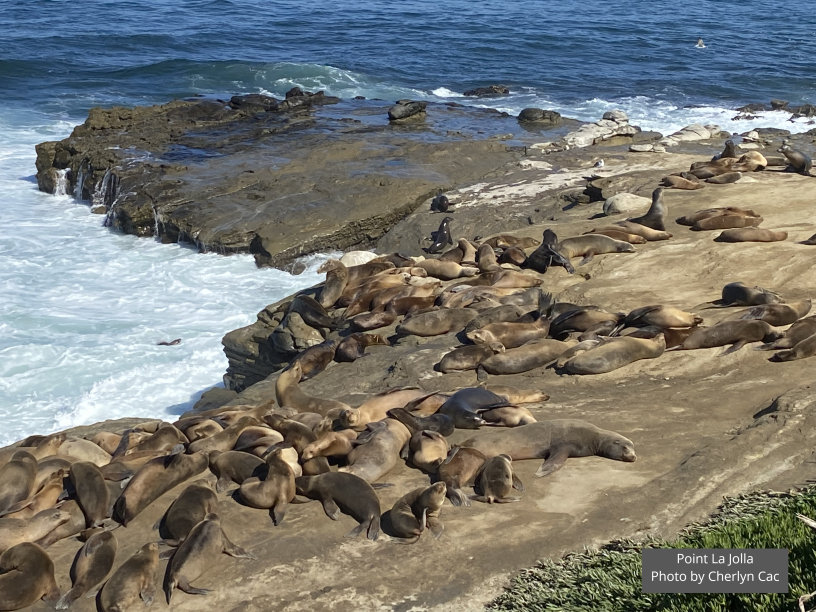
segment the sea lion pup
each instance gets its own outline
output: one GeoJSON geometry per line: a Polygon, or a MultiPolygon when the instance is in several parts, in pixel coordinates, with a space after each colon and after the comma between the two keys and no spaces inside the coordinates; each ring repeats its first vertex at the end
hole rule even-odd
{"type": "Polygon", "coordinates": [[[396,465],[403,447],[408,443],[411,434],[407,427],[395,419],[388,418],[368,425],[369,430],[373,432],[366,441],[356,446],[347,457],[348,465],[340,468],[338,471],[356,475],[368,482],[374,482],[390,472],[396,465]]]}
{"type": "Polygon", "coordinates": [[[587,351],[601,344],[606,338],[594,338],[582,340],[561,354],[555,362],[554,367],[558,370],[563,369],[566,364],[578,355],[587,351]]]}
{"type": "Polygon", "coordinates": [[[54,564],[46,552],[37,544],[23,542],[5,551],[0,557],[0,610],[18,610],[32,605],[41,599],[53,607],[60,598],[60,591],[54,576],[54,564]]]}
{"type": "MultiPolygon", "coordinates": [[[[456,246],[442,253],[438,259],[440,261],[447,261],[452,262],[460,265],[464,256],[464,252],[462,248],[458,246],[456,246]]],[[[460,239],[460,243],[463,239],[460,239]]]]}
{"type": "Polygon", "coordinates": [[[465,448],[454,446],[451,450],[447,458],[439,467],[437,471],[439,480],[446,485],[446,495],[454,506],[471,506],[470,498],[461,490],[467,486],[472,486],[482,467],[487,460],[484,454],[472,448],[465,448]]]}
{"type": "Polygon", "coordinates": [[[628,233],[623,227],[615,226],[601,226],[603,227],[595,228],[583,234],[599,234],[604,235],[618,241],[623,241],[632,244],[644,244],[648,241],[640,235],[628,233]]]}
{"type": "Polygon", "coordinates": [[[635,252],[634,247],[628,242],[620,241],[601,234],[584,234],[584,235],[565,239],[558,243],[555,248],[563,255],[568,258],[583,256],[583,260],[578,265],[582,265],[591,261],[594,255],[609,253],[626,253],[635,252]]]}
{"type": "Polygon", "coordinates": [[[761,341],[766,343],[775,341],[783,335],[775,330],[765,321],[759,320],[739,320],[735,321],[722,321],[711,327],[703,328],[698,328],[681,344],[666,351],[701,349],[732,345],[723,355],[732,353],[739,350],[748,343],[761,341]]]}
{"type": "Polygon", "coordinates": [[[349,276],[347,267],[338,260],[333,259],[329,259],[320,266],[317,270],[318,274],[326,273],[326,279],[319,295],[318,303],[325,308],[332,308],[345,290],[348,284],[349,276]]]}
{"type": "Polygon", "coordinates": [[[352,429],[346,429],[339,431],[332,431],[323,435],[317,440],[309,444],[302,452],[301,457],[305,462],[315,457],[346,457],[354,448],[353,442],[357,439],[357,432],[352,429]]]}
{"type": "Polygon", "coordinates": [[[730,243],[743,242],[772,242],[783,241],[787,239],[788,233],[784,231],[775,231],[768,229],[753,227],[742,227],[744,228],[728,229],[719,234],[714,240],[717,242],[726,242],[730,243]]]}
{"type": "Polygon", "coordinates": [[[430,207],[431,212],[447,212],[450,205],[449,199],[445,195],[440,193],[432,199],[430,207]]]}
{"type": "Polygon", "coordinates": [[[812,166],[812,161],[810,157],[801,151],[792,149],[789,145],[783,144],[777,151],[784,154],[788,161],[787,172],[795,172],[809,177],[812,166]]]}
{"type": "Polygon", "coordinates": [[[618,221],[615,225],[620,227],[630,234],[633,234],[642,237],[649,242],[667,240],[674,236],[670,233],[665,231],[659,231],[643,225],[629,221],[618,221]]]}
{"type": "Polygon", "coordinates": [[[665,225],[666,217],[668,213],[668,209],[663,199],[663,194],[664,188],[659,187],[653,191],[652,198],[652,203],[646,214],[640,217],[631,218],[627,221],[645,226],[658,231],[665,231],[665,225]]]}
{"type": "Polygon", "coordinates": [[[756,348],[755,350],[767,350],[790,349],[816,333],[816,316],[811,316],[797,321],[787,329],[782,337],[773,342],[756,348]]]}
{"type": "Polygon", "coordinates": [[[438,432],[426,430],[420,430],[413,433],[409,441],[408,450],[404,454],[414,466],[430,474],[435,473],[448,454],[449,449],[449,445],[444,435],[438,432]]]}
{"type": "Polygon", "coordinates": [[[187,449],[189,453],[193,453],[203,451],[209,452],[215,450],[225,451],[232,450],[243,431],[249,427],[258,425],[259,421],[255,417],[249,416],[245,416],[240,418],[237,422],[227,427],[213,436],[197,440],[197,441],[190,443],[187,449]]]}
{"type": "Polygon", "coordinates": [[[663,354],[666,348],[664,334],[659,334],[653,339],[634,338],[629,336],[609,338],[602,341],[596,346],[573,358],[563,366],[566,371],[573,374],[599,374],[612,371],[639,360],[656,358],[663,354]]]}
{"type": "Polygon", "coordinates": [[[428,275],[435,278],[446,281],[464,277],[471,277],[479,274],[478,268],[474,267],[466,267],[452,261],[448,261],[435,259],[425,259],[417,264],[417,266],[427,271],[428,275]]]}
{"type": "Polygon", "coordinates": [[[350,409],[349,405],[333,400],[319,398],[307,395],[299,389],[298,383],[301,377],[302,371],[300,363],[294,361],[289,367],[280,373],[276,382],[276,398],[279,405],[293,408],[300,412],[314,412],[325,416],[332,410],[343,410],[350,409]]]}
{"type": "Polygon", "coordinates": [[[354,316],[351,321],[350,329],[355,332],[363,332],[378,329],[389,326],[395,322],[399,315],[390,311],[383,310],[379,311],[374,311],[354,316]]]}
{"type": "Polygon", "coordinates": [[[633,442],[614,432],[601,429],[585,421],[566,419],[543,421],[517,428],[489,430],[464,442],[461,446],[478,450],[488,458],[503,454],[507,455],[514,461],[541,458],[546,459],[535,475],[541,477],[549,474],[562,467],[568,458],[592,456],[597,456],[625,462],[634,462],[636,458],[633,442]]]}
{"type": "Polygon", "coordinates": [[[306,324],[316,328],[322,328],[335,329],[338,325],[337,321],[330,317],[325,308],[315,299],[305,294],[298,294],[289,306],[289,313],[298,313],[306,324]]]}
{"type": "Polygon", "coordinates": [[[470,387],[455,392],[439,409],[439,413],[447,415],[453,419],[455,427],[461,429],[477,429],[486,422],[478,415],[483,411],[513,405],[504,398],[484,388],[478,387],[470,387]]]}
{"type": "Polygon", "coordinates": [[[420,415],[411,413],[407,410],[403,408],[396,408],[388,411],[388,417],[398,420],[409,429],[412,435],[419,431],[430,431],[437,432],[445,436],[450,436],[454,431],[455,426],[452,418],[445,414],[435,413],[424,417],[420,415]]]}
{"type": "Polygon", "coordinates": [[[736,313],[728,317],[728,320],[740,319],[743,320],[762,320],[775,327],[779,327],[792,324],[804,316],[810,311],[812,303],[810,299],[805,299],[787,303],[775,303],[756,306],[736,313]]]}
{"type": "Polygon", "coordinates": [[[778,352],[771,357],[769,361],[780,362],[792,361],[810,357],[816,355],[816,333],[797,343],[790,349],[778,352]]]}
{"type": "Polygon", "coordinates": [[[435,235],[433,243],[425,251],[430,254],[437,254],[448,244],[453,245],[453,240],[451,235],[450,222],[454,219],[451,217],[444,217],[435,235]]]}
{"type": "Polygon", "coordinates": [[[409,539],[400,543],[408,544],[417,542],[427,526],[435,539],[440,537],[444,528],[442,524],[438,519],[446,494],[446,486],[444,482],[438,482],[430,486],[416,488],[398,500],[391,509],[390,515],[392,528],[396,537],[409,539]]]}
{"type": "Polygon", "coordinates": [[[563,255],[557,248],[558,240],[556,233],[549,228],[543,231],[542,242],[527,258],[523,267],[532,269],[542,274],[546,272],[549,267],[556,266],[561,266],[565,268],[569,274],[573,274],[575,271],[568,258],[563,255]]]}
{"type": "Polygon", "coordinates": [[[345,427],[361,427],[371,422],[378,421],[386,418],[387,412],[394,408],[402,408],[409,402],[421,397],[428,397],[429,393],[417,388],[393,388],[377,394],[367,400],[357,408],[353,408],[342,412],[338,418],[345,427]]]}
{"type": "Polygon", "coordinates": [[[0,512],[5,512],[20,502],[27,500],[31,494],[35,482],[37,471],[37,460],[28,451],[17,451],[12,456],[11,460],[0,469],[0,512]]]}
{"type": "Polygon", "coordinates": [[[470,497],[470,499],[487,503],[508,503],[520,501],[520,497],[510,497],[509,495],[514,488],[522,493],[525,489],[523,484],[514,472],[512,465],[512,460],[508,455],[502,454],[487,460],[476,480],[477,487],[481,493],[470,497]]]}
{"type": "Polygon", "coordinates": [[[506,249],[504,251],[497,261],[500,264],[512,264],[520,267],[525,263],[527,256],[523,249],[514,246],[506,249]]]}
{"type": "Polygon", "coordinates": [[[488,345],[481,344],[464,346],[457,348],[443,356],[437,365],[437,369],[444,373],[459,371],[475,370],[485,359],[497,353],[504,352],[505,348],[501,343],[495,342],[488,345]]]}
{"type": "Polygon", "coordinates": [[[428,337],[446,334],[452,331],[459,331],[479,314],[476,310],[465,308],[448,308],[414,315],[405,319],[396,329],[397,334],[404,335],[414,335],[422,337],[428,337]]]}
{"type": "MultiPolygon", "coordinates": [[[[317,440],[317,436],[311,428],[302,423],[275,415],[272,415],[264,419],[271,427],[282,434],[286,443],[290,444],[300,455],[308,445],[317,440]]],[[[329,471],[329,465],[326,457],[315,457],[306,461],[304,459],[302,467],[303,473],[307,475],[314,475],[323,473],[329,471]]]]}
{"type": "Polygon", "coordinates": [[[380,503],[376,493],[369,483],[354,474],[339,472],[329,472],[318,476],[304,476],[296,479],[297,494],[320,501],[327,516],[333,520],[339,520],[341,512],[349,515],[361,524],[350,532],[345,537],[356,538],[365,530],[369,540],[378,540],[380,528],[380,503]]]}
{"type": "Polygon", "coordinates": [[[261,509],[268,509],[275,525],[279,526],[283,520],[289,504],[295,497],[295,475],[288,463],[282,457],[283,449],[277,448],[264,458],[269,470],[263,480],[254,476],[244,481],[240,486],[239,492],[242,499],[251,507],[261,509]]]}
{"type": "Polygon", "coordinates": [[[714,177],[710,177],[704,180],[706,183],[715,184],[729,184],[737,182],[742,178],[743,174],[740,172],[730,172],[714,177]]]}
{"type": "Polygon", "coordinates": [[[465,333],[474,344],[490,346],[501,345],[508,349],[516,348],[532,340],[542,339],[546,338],[549,332],[551,322],[549,318],[554,302],[552,294],[548,293],[542,293],[539,298],[538,319],[532,323],[512,322],[500,322],[487,324],[479,329],[465,333]]]}
{"type": "Polygon", "coordinates": [[[101,527],[110,510],[111,501],[108,488],[101,470],[94,464],[90,462],[77,462],[72,465],[70,472],[70,479],[74,487],[76,498],[86,517],[86,528],[101,527]]]}
{"type": "Polygon", "coordinates": [[[191,442],[203,438],[212,436],[224,430],[224,426],[212,419],[186,419],[180,428],[191,442]]]}
{"type": "Polygon", "coordinates": [[[198,452],[191,455],[178,454],[161,457],[148,461],[131,479],[114,505],[114,518],[125,527],[143,510],[162,495],[180,483],[202,472],[209,464],[207,452],[198,452]]]}
{"type": "Polygon", "coordinates": [[[579,332],[583,332],[594,326],[607,321],[614,321],[617,325],[624,317],[623,313],[610,313],[596,306],[589,305],[580,307],[572,308],[556,316],[552,321],[550,325],[550,336],[556,338],[560,337],[567,333],[575,331],[579,332]]]}
{"type": "Polygon", "coordinates": [[[118,457],[122,455],[144,451],[158,451],[169,452],[178,444],[188,445],[189,441],[185,434],[173,425],[168,423],[163,423],[161,427],[147,437],[134,445],[131,445],[130,438],[135,435],[138,436],[143,433],[131,430],[124,431],[119,445],[112,455],[112,457],[118,457]]]}
{"type": "Polygon", "coordinates": [[[117,569],[103,587],[99,596],[99,606],[102,612],[120,612],[126,610],[135,604],[140,597],[147,607],[153,602],[156,592],[155,582],[159,561],[158,545],[154,541],[144,545],[117,569]]]}
{"type": "Polygon", "coordinates": [[[497,375],[522,373],[544,366],[557,358],[575,342],[563,342],[556,340],[547,339],[538,340],[514,349],[510,349],[502,353],[496,354],[482,362],[477,369],[477,374],[480,381],[485,379],[484,373],[497,375]]]}
{"type": "Polygon", "coordinates": [[[750,227],[757,227],[764,219],[760,216],[750,216],[731,214],[723,214],[699,220],[691,228],[692,231],[707,231],[711,230],[750,227]]]}
{"type": "Polygon", "coordinates": [[[723,152],[712,157],[712,161],[716,161],[723,158],[733,158],[735,159],[739,157],[736,152],[735,143],[730,139],[725,141],[725,146],[723,152]]]}
{"type": "Polygon", "coordinates": [[[76,555],[73,568],[74,579],[72,588],[58,600],[55,606],[57,610],[66,610],[79,598],[104,580],[112,569],[118,547],[118,543],[112,532],[102,531],[92,535],[85,543],[76,555]]]}
{"type": "Polygon", "coordinates": [[[335,361],[342,362],[353,362],[363,356],[368,346],[380,345],[389,346],[388,340],[381,335],[358,333],[354,333],[341,340],[336,349],[335,354],[335,361]]]}
{"type": "Polygon", "coordinates": [[[689,190],[695,190],[704,188],[704,184],[700,182],[687,179],[681,176],[669,175],[662,178],[660,184],[662,187],[674,189],[689,190]]]}
{"type": "MultiPolygon", "coordinates": [[[[32,540],[43,548],[47,548],[57,541],[79,534],[86,529],[86,521],[85,516],[81,509],[75,500],[67,500],[60,506],[59,510],[66,519],[64,522],[52,528],[39,538],[32,540]]],[[[49,511],[44,511],[38,514],[45,516],[49,516],[49,511]]],[[[26,537],[24,541],[29,541],[26,537]]]]}
{"type": "Polygon", "coordinates": [[[660,304],[642,307],[630,311],[618,326],[617,331],[626,327],[643,327],[653,325],[665,328],[682,328],[698,326],[703,322],[703,318],[691,313],[669,306],[660,304]]]}
{"type": "Polygon", "coordinates": [[[175,546],[186,539],[191,530],[210,513],[218,511],[218,500],[210,482],[207,478],[203,478],[186,487],[179,496],[171,504],[161,519],[154,526],[154,530],[162,525],[171,538],[164,540],[169,544],[175,546]]]}
{"type": "Polygon", "coordinates": [[[0,553],[22,542],[34,542],[46,537],[49,533],[61,525],[71,520],[71,515],[66,511],[50,509],[42,511],[30,519],[0,518],[0,553]]]}

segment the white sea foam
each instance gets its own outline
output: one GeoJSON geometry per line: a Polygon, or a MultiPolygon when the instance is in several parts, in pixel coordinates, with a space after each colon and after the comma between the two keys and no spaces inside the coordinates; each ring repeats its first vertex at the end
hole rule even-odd
{"type": "Polygon", "coordinates": [[[298,277],[273,269],[257,269],[250,256],[203,255],[189,248],[115,233],[102,227],[102,216],[90,214],[88,206],[68,196],[53,196],[38,192],[34,178],[34,143],[66,137],[75,122],[50,122],[46,125],[24,125],[37,117],[17,115],[0,117],[0,228],[0,423],[0,446],[29,435],[123,416],[167,418],[189,408],[204,390],[220,384],[227,364],[220,342],[225,332],[250,323],[264,306],[298,289],[320,282],[314,271],[322,258],[310,257],[308,270],[298,277]],[[182,340],[178,346],[157,346],[157,341],[182,340]]]}

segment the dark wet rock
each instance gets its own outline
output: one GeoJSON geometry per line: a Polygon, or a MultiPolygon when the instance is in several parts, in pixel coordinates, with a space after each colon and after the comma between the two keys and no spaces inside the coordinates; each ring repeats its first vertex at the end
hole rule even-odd
{"type": "Polygon", "coordinates": [[[278,100],[273,97],[260,94],[250,94],[246,95],[233,96],[230,100],[229,106],[234,109],[244,109],[248,110],[254,108],[258,110],[269,111],[277,110],[278,100]]]}
{"type": "Polygon", "coordinates": [[[511,93],[508,87],[501,85],[490,85],[490,86],[471,89],[464,92],[464,96],[479,97],[484,97],[502,95],[507,95],[511,93]]]}
{"type": "Polygon", "coordinates": [[[779,128],[758,128],[755,130],[762,139],[780,138],[790,136],[791,132],[787,130],[779,128]]]}
{"type": "Polygon", "coordinates": [[[816,117],[816,106],[810,104],[806,104],[790,109],[793,113],[793,118],[808,117],[816,117]]]}
{"type": "Polygon", "coordinates": [[[414,118],[425,114],[425,110],[427,106],[427,102],[421,101],[399,100],[397,104],[391,107],[388,112],[388,117],[390,121],[398,121],[410,118],[414,118]]]}
{"type": "Polygon", "coordinates": [[[561,116],[559,112],[535,108],[524,108],[518,116],[518,121],[521,122],[556,124],[560,122],[561,116]]]}
{"type": "Polygon", "coordinates": [[[197,411],[201,411],[219,408],[224,405],[237,398],[236,391],[220,387],[215,387],[203,393],[198,401],[193,405],[193,410],[197,411]]]}
{"type": "Polygon", "coordinates": [[[632,135],[632,140],[633,144],[639,144],[652,142],[657,141],[663,138],[663,134],[653,131],[641,131],[632,135]]]}
{"type": "Polygon", "coordinates": [[[784,109],[788,106],[789,102],[782,100],[778,99],[774,99],[770,101],[771,107],[773,110],[777,110],[784,109]]]}
{"type": "Polygon", "coordinates": [[[766,111],[769,109],[765,104],[761,103],[751,103],[737,108],[736,110],[743,114],[747,114],[766,111]]]}

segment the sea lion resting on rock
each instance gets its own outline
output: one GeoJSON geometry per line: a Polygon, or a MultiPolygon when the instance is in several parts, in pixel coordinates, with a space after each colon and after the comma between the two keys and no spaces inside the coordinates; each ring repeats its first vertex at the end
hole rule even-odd
{"type": "Polygon", "coordinates": [[[642,225],[661,232],[665,231],[665,221],[668,213],[668,209],[663,199],[663,194],[664,188],[659,187],[653,191],[652,198],[652,203],[646,214],[640,217],[628,219],[630,222],[642,225]]]}
{"type": "Polygon", "coordinates": [[[509,494],[513,488],[521,492],[525,490],[524,486],[513,470],[511,458],[504,454],[488,458],[477,478],[476,483],[481,494],[471,496],[471,499],[487,503],[508,503],[520,501],[520,497],[510,497],[509,494]]]}
{"type": "Polygon", "coordinates": [[[448,373],[456,371],[461,371],[474,370],[486,359],[497,353],[504,352],[505,348],[501,343],[492,343],[489,345],[471,345],[459,347],[443,356],[438,365],[438,370],[444,373],[448,373]]]}
{"type": "Polygon", "coordinates": [[[810,311],[812,304],[810,298],[788,303],[774,303],[755,306],[746,310],[738,312],[728,317],[729,320],[737,319],[746,320],[762,320],[775,327],[789,325],[795,322],[804,316],[810,311]]]}
{"type": "Polygon", "coordinates": [[[117,540],[111,532],[102,531],[92,535],[85,543],[76,556],[73,586],[56,604],[55,609],[60,610],[68,609],[72,603],[101,582],[106,578],[113,566],[118,546],[117,540]]]}
{"type": "Polygon", "coordinates": [[[709,348],[732,345],[724,354],[732,353],[742,348],[746,343],[761,341],[768,343],[776,340],[783,335],[775,331],[766,321],[756,320],[738,320],[736,321],[723,321],[711,327],[703,328],[698,328],[680,345],[673,347],[667,351],[709,348]]]}
{"type": "Polygon", "coordinates": [[[0,610],[18,610],[32,605],[40,599],[54,607],[60,597],[60,591],[54,576],[54,564],[46,552],[37,544],[23,542],[5,551],[0,557],[0,610]]]}
{"type": "Polygon", "coordinates": [[[722,306],[748,306],[772,303],[778,303],[782,301],[781,297],[777,294],[773,292],[757,286],[753,287],[749,287],[740,281],[727,284],[723,287],[721,303],[722,306]]]}
{"type": "Polygon", "coordinates": [[[335,360],[339,362],[353,362],[362,357],[367,347],[377,345],[389,346],[390,344],[386,338],[381,335],[374,334],[354,333],[348,336],[341,341],[336,348],[335,353],[335,360]]]}
{"type": "Polygon", "coordinates": [[[764,219],[760,216],[752,216],[733,214],[722,214],[699,220],[691,227],[691,231],[707,231],[721,229],[741,228],[758,226],[764,219]]]}
{"type": "Polygon", "coordinates": [[[150,605],[153,601],[156,591],[155,583],[159,560],[158,545],[154,542],[150,542],[141,547],[141,549],[122,564],[105,584],[102,589],[98,601],[102,612],[120,612],[126,610],[132,606],[141,598],[145,605],[150,605]]]}
{"type": "Polygon", "coordinates": [[[374,482],[382,477],[394,468],[402,450],[412,435],[406,426],[394,419],[388,418],[368,425],[373,433],[363,442],[358,445],[347,457],[348,465],[340,468],[338,471],[355,475],[363,479],[367,482],[374,482]]]}
{"type": "Polygon", "coordinates": [[[479,314],[476,310],[465,308],[447,308],[415,315],[405,319],[396,329],[397,333],[403,335],[414,335],[425,337],[440,335],[460,330],[479,314]]]}
{"type": "Polygon", "coordinates": [[[615,226],[603,226],[584,233],[586,234],[601,234],[609,237],[615,240],[627,242],[631,244],[643,244],[648,241],[640,235],[628,233],[623,227],[615,226]]]}
{"type": "Polygon", "coordinates": [[[717,208],[702,209],[676,219],[677,224],[689,226],[694,226],[696,222],[714,217],[726,215],[731,215],[751,217],[759,217],[759,215],[752,210],[743,209],[736,207],[715,207],[717,208]]]}
{"type": "Polygon", "coordinates": [[[368,482],[355,475],[342,472],[329,472],[318,476],[305,476],[296,479],[297,494],[321,501],[326,515],[333,520],[339,520],[341,512],[348,514],[361,524],[345,536],[353,538],[366,531],[368,539],[377,540],[380,529],[380,503],[375,491],[368,482]]]}
{"type": "Polygon", "coordinates": [[[584,256],[584,258],[578,265],[582,265],[589,262],[596,254],[613,253],[626,253],[635,252],[634,247],[628,242],[616,240],[602,234],[584,234],[584,235],[563,240],[554,247],[565,257],[570,258],[584,256]]]}
{"type": "Polygon", "coordinates": [[[546,339],[536,341],[492,356],[482,362],[477,371],[481,376],[480,380],[484,380],[484,373],[497,375],[504,374],[515,374],[524,372],[544,366],[558,358],[558,356],[570,347],[575,342],[563,342],[556,340],[546,339]]]}
{"type": "Polygon", "coordinates": [[[447,456],[449,449],[448,443],[444,436],[439,432],[424,430],[414,431],[411,437],[407,449],[404,446],[402,456],[407,459],[416,467],[430,474],[435,473],[440,465],[447,456]]]}
{"type": "Polygon", "coordinates": [[[628,326],[639,327],[654,325],[666,328],[678,328],[693,327],[702,323],[703,319],[695,314],[672,307],[660,304],[662,305],[651,305],[632,310],[623,320],[619,325],[618,330],[628,326]]]}
{"type": "Polygon", "coordinates": [[[623,229],[628,233],[640,236],[649,241],[660,241],[672,238],[672,234],[668,232],[656,230],[641,224],[630,221],[620,221],[615,224],[623,229]]]}
{"type": "Polygon", "coordinates": [[[478,387],[471,387],[457,391],[440,407],[438,412],[452,418],[456,428],[465,429],[476,429],[486,422],[478,415],[483,411],[511,405],[507,400],[486,389],[478,387]]]}
{"type": "Polygon", "coordinates": [[[756,350],[767,350],[790,349],[816,333],[816,316],[811,316],[797,321],[787,330],[784,332],[784,336],[771,343],[756,348],[756,350]]]}
{"type": "Polygon", "coordinates": [[[435,539],[441,536],[443,529],[443,525],[438,519],[445,498],[446,486],[444,482],[438,482],[428,487],[421,487],[413,490],[398,500],[394,505],[390,514],[392,527],[396,535],[401,538],[410,538],[410,540],[402,543],[413,543],[417,541],[427,526],[428,530],[432,533],[435,539]]]}
{"type": "Polygon", "coordinates": [[[473,267],[463,266],[456,262],[433,259],[426,259],[416,265],[427,271],[428,275],[435,278],[446,281],[464,277],[472,277],[479,274],[479,268],[473,267]]]}
{"type": "Polygon", "coordinates": [[[643,339],[626,336],[609,338],[601,341],[595,346],[569,360],[563,367],[572,374],[599,374],[609,372],[642,359],[653,359],[662,355],[666,348],[665,337],[659,333],[654,339],[643,339]]]}
{"type": "Polygon", "coordinates": [[[470,498],[462,491],[463,487],[473,485],[482,467],[487,459],[482,453],[472,448],[454,447],[450,452],[447,458],[437,470],[439,480],[446,485],[446,494],[453,506],[471,506],[470,498]]]}
{"type": "Polygon", "coordinates": [[[662,178],[660,185],[667,188],[686,190],[695,190],[704,188],[704,184],[697,181],[689,180],[680,176],[669,175],[662,178]]]}
{"type": "Polygon", "coordinates": [[[755,227],[744,227],[742,228],[728,229],[724,231],[715,238],[715,242],[726,242],[730,243],[743,242],[772,242],[783,241],[787,239],[788,233],[784,231],[776,231],[768,229],[755,227]]]}
{"type": "Polygon", "coordinates": [[[565,419],[546,420],[516,428],[501,430],[490,430],[464,442],[463,447],[478,450],[488,458],[503,454],[515,461],[520,460],[542,458],[546,459],[536,473],[536,477],[542,477],[551,473],[562,467],[568,458],[577,457],[598,456],[620,461],[631,462],[637,460],[633,443],[617,433],[601,429],[585,421],[565,419]]]}
{"type": "Polygon", "coordinates": [[[770,361],[781,362],[791,361],[811,357],[816,355],[816,334],[814,334],[799,342],[790,349],[781,351],[775,354],[770,361]]]}

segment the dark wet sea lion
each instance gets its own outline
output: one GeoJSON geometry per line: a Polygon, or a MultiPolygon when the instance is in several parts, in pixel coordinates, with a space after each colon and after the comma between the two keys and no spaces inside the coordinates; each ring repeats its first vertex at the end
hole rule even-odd
{"type": "Polygon", "coordinates": [[[207,514],[218,511],[218,499],[211,485],[207,479],[201,479],[188,486],[172,503],[160,521],[170,535],[170,539],[177,543],[183,541],[188,535],[194,526],[204,519],[207,514]]]}
{"type": "Polygon", "coordinates": [[[666,217],[668,213],[668,209],[663,199],[663,193],[664,189],[659,187],[653,191],[652,198],[652,203],[646,214],[640,217],[628,219],[628,221],[642,225],[658,231],[665,231],[665,225],[666,217]]]}
{"type": "Polygon", "coordinates": [[[734,306],[748,306],[782,302],[782,298],[777,294],[758,286],[750,287],[741,282],[733,282],[725,285],[722,290],[722,294],[721,305],[734,306]]]}
{"type": "Polygon", "coordinates": [[[427,252],[433,254],[439,253],[446,244],[454,244],[451,235],[450,222],[454,219],[451,217],[445,217],[440,224],[435,236],[433,244],[427,248],[427,252]]]}
{"type": "Polygon", "coordinates": [[[397,408],[388,411],[388,416],[397,420],[407,427],[412,434],[418,431],[424,430],[437,432],[445,436],[451,435],[454,431],[454,422],[452,418],[447,415],[439,413],[426,416],[422,416],[411,413],[403,408],[397,408]]]}
{"type": "Polygon", "coordinates": [[[545,476],[562,467],[568,458],[576,457],[597,456],[625,462],[633,462],[636,458],[633,442],[614,432],[601,429],[585,421],[565,419],[547,420],[519,427],[507,429],[497,429],[481,432],[479,436],[465,441],[461,446],[478,450],[489,458],[505,453],[514,461],[526,459],[544,458],[546,460],[536,473],[537,477],[545,476]]]}
{"type": "Polygon", "coordinates": [[[369,483],[356,475],[342,472],[330,472],[316,476],[304,476],[296,479],[297,494],[321,501],[326,515],[333,520],[339,520],[341,512],[351,516],[361,524],[350,532],[346,537],[356,537],[366,530],[368,539],[373,540],[378,539],[380,528],[380,503],[376,493],[369,483]]]}
{"type": "Polygon", "coordinates": [[[209,593],[209,589],[194,588],[189,583],[200,576],[216,563],[221,553],[237,558],[256,559],[242,548],[234,544],[228,539],[221,526],[220,518],[214,513],[208,513],[205,518],[193,527],[188,537],[178,548],[172,556],[165,579],[164,586],[167,602],[171,603],[172,595],[176,587],[188,594],[195,595],[203,595],[209,593]]]}
{"type": "Polygon", "coordinates": [[[455,392],[440,408],[438,412],[452,418],[456,428],[465,429],[476,429],[486,422],[478,415],[482,411],[512,405],[504,398],[486,389],[479,387],[470,387],[455,392]]]}
{"type": "Polygon", "coordinates": [[[88,528],[101,526],[110,511],[111,503],[108,489],[103,475],[99,467],[90,462],[78,462],[73,464],[70,473],[70,479],[74,487],[77,500],[85,515],[88,528]]]}
{"type": "Polygon", "coordinates": [[[358,333],[354,333],[341,340],[336,349],[334,359],[339,362],[353,362],[363,356],[367,347],[375,345],[383,345],[388,346],[389,342],[381,335],[358,333]]]}
{"type": "Polygon", "coordinates": [[[113,533],[108,531],[102,531],[92,535],[85,543],[76,555],[73,568],[74,579],[72,588],[56,603],[56,610],[68,609],[73,602],[102,582],[107,576],[113,567],[118,547],[117,541],[113,533]]]}
{"type": "Polygon", "coordinates": [[[431,212],[447,212],[450,205],[449,199],[443,194],[439,194],[434,197],[431,203],[430,208],[431,212]]]}
{"type": "Polygon", "coordinates": [[[759,320],[740,320],[736,321],[723,321],[711,327],[703,328],[697,328],[683,343],[668,350],[688,350],[719,347],[729,345],[733,346],[725,353],[732,353],[742,348],[745,344],[758,341],[771,342],[781,337],[781,333],[774,330],[767,322],[759,320]]]}
{"type": "Polygon", "coordinates": [[[23,542],[5,551],[0,557],[0,610],[18,610],[32,605],[41,599],[53,607],[60,597],[60,592],[54,576],[54,564],[46,552],[35,543],[23,542]]]}
{"type": "Polygon", "coordinates": [[[181,340],[182,339],[178,338],[171,341],[161,341],[157,343],[157,345],[162,346],[173,346],[177,345],[181,343],[181,340]]]}
{"type": "Polygon", "coordinates": [[[573,274],[575,270],[569,261],[569,258],[564,256],[557,248],[558,240],[556,233],[549,228],[543,231],[542,242],[527,258],[524,264],[524,268],[529,268],[541,273],[545,273],[549,267],[558,266],[564,267],[568,273],[573,274]]]}
{"type": "Polygon", "coordinates": [[[406,494],[395,503],[390,512],[391,525],[397,537],[411,539],[404,543],[413,543],[417,541],[426,528],[437,538],[442,535],[443,525],[438,519],[445,498],[446,486],[444,482],[438,482],[428,487],[420,487],[406,494]]]}
{"type": "Polygon", "coordinates": [[[801,242],[800,244],[807,245],[816,245],[816,234],[815,234],[809,238],[808,239],[801,242]]]}
{"type": "Polygon", "coordinates": [[[122,612],[134,605],[141,598],[146,607],[152,603],[156,593],[156,588],[155,584],[159,561],[158,545],[154,541],[144,545],[117,569],[103,587],[98,598],[99,606],[102,612],[122,612]]]}
{"type": "Polygon", "coordinates": [[[513,470],[512,459],[504,453],[487,460],[476,480],[480,494],[471,496],[472,500],[488,503],[507,503],[520,501],[520,497],[510,497],[510,492],[515,489],[521,492],[525,490],[524,486],[513,470]]]}
{"type": "Polygon", "coordinates": [[[764,228],[752,227],[745,227],[743,228],[727,229],[715,238],[715,242],[726,242],[730,243],[743,242],[775,242],[787,240],[788,233],[784,231],[776,231],[764,228]]]}

